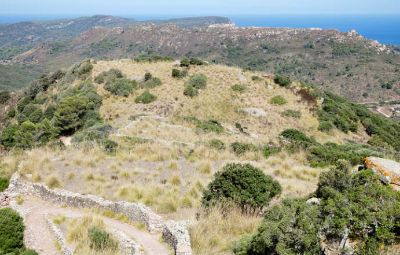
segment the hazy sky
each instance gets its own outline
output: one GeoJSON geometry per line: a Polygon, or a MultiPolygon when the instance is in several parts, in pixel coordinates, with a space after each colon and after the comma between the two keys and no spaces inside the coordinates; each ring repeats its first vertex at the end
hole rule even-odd
{"type": "Polygon", "coordinates": [[[400,14],[400,0],[143,0],[139,1],[135,0],[0,0],[0,15],[7,15],[17,14],[22,15],[84,15],[101,14],[124,15],[203,15],[207,14],[212,15],[257,14],[259,15],[276,14],[387,14],[400,14]]]}

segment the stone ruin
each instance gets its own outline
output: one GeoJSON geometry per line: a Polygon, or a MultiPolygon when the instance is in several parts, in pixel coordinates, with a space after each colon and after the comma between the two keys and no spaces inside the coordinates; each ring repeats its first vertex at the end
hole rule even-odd
{"type": "Polygon", "coordinates": [[[192,255],[192,250],[190,240],[189,232],[185,224],[173,221],[164,221],[162,217],[153,212],[150,208],[140,203],[131,203],[123,201],[114,202],[92,195],[84,195],[64,190],[58,189],[53,190],[42,184],[32,183],[23,180],[18,172],[12,176],[8,189],[0,195],[1,207],[8,206],[11,197],[15,197],[22,194],[36,196],[44,200],[77,208],[96,208],[105,211],[111,211],[117,214],[124,215],[132,221],[145,224],[150,233],[154,233],[161,232],[165,242],[172,247],[176,255],[192,255]]]}

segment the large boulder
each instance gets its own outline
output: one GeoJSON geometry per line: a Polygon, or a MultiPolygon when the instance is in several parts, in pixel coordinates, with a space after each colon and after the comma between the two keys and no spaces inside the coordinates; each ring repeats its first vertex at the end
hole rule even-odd
{"type": "Polygon", "coordinates": [[[365,167],[371,169],[380,176],[381,180],[386,184],[392,184],[400,186],[400,163],[399,163],[395,161],[376,157],[367,157],[364,161],[365,167]]]}

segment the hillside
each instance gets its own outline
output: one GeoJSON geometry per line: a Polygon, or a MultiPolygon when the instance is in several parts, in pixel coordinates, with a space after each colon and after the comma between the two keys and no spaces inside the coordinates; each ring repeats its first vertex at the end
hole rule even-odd
{"type": "MultiPolygon", "coordinates": [[[[15,24],[0,28],[2,36],[0,49],[3,62],[18,64],[24,63],[37,65],[45,70],[60,66],[66,67],[85,58],[109,59],[156,55],[169,56],[177,58],[190,57],[200,57],[214,63],[219,63],[249,69],[283,74],[318,85],[358,102],[377,102],[385,100],[399,100],[399,71],[400,56],[395,49],[364,38],[355,32],[343,33],[334,30],[257,28],[253,27],[239,28],[232,25],[228,19],[214,17],[146,22],[142,23],[124,19],[103,17],[98,20],[93,16],[93,21],[77,26],[62,26],[58,23],[52,23],[49,36],[42,37],[40,31],[45,30],[42,24],[28,24],[15,24]],[[22,41],[12,46],[8,43],[16,41],[22,41]],[[29,34],[25,28],[29,27],[29,34]]],[[[77,24],[83,21],[72,21],[77,24]]]]}
{"type": "MultiPolygon", "coordinates": [[[[170,60],[140,60],[123,59],[106,61],[88,60],[63,71],[44,76],[22,92],[17,93],[18,100],[9,100],[3,123],[7,123],[0,137],[0,142],[7,151],[2,156],[2,175],[9,176],[18,169],[25,181],[45,184],[51,188],[60,188],[82,194],[92,194],[114,201],[141,202],[166,219],[189,221],[191,240],[194,254],[231,254],[233,245],[245,234],[254,234],[263,218],[259,214],[243,215],[238,208],[227,213],[223,209],[215,209],[206,216],[202,210],[202,196],[217,172],[229,163],[248,163],[260,169],[279,183],[283,193],[270,203],[276,204],[285,199],[307,197],[319,187],[319,176],[341,160],[349,161],[353,168],[362,163],[365,156],[376,156],[397,159],[400,145],[396,139],[400,132],[399,125],[333,94],[326,94],[302,82],[289,81],[260,72],[246,71],[240,68],[206,63],[193,58],[189,63],[170,60]]],[[[22,207],[31,208],[32,198],[26,197],[26,204],[22,202],[22,207]]],[[[80,223],[64,220],[61,226],[72,226],[80,223]]],[[[49,205],[47,211],[64,211],[49,205]]],[[[74,214],[69,209],[64,207],[65,214],[74,214]]],[[[140,225],[132,225],[141,230],[140,225]]]]}

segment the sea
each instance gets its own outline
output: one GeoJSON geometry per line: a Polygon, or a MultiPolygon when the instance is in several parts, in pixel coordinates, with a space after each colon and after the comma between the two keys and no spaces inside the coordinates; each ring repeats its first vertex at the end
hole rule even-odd
{"type": "MultiPolygon", "coordinates": [[[[243,27],[247,26],[268,27],[306,28],[336,29],[340,31],[346,32],[354,29],[366,38],[378,41],[385,44],[400,45],[400,15],[220,15],[227,16],[238,26],[243,27]]],[[[75,15],[63,16],[58,15],[34,16],[11,15],[5,16],[0,16],[0,23],[12,23],[24,21],[37,21],[50,20],[64,18],[75,18],[79,16],[75,15]]],[[[141,20],[166,19],[183,17],[185,16],[152,15],[125,15],[125,17],[141,20]]]]}

